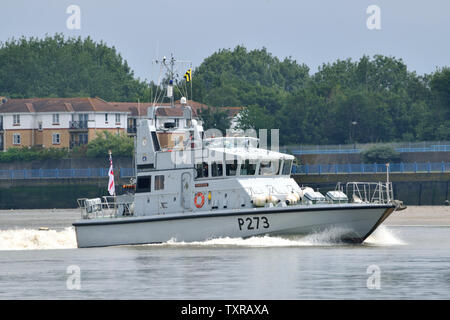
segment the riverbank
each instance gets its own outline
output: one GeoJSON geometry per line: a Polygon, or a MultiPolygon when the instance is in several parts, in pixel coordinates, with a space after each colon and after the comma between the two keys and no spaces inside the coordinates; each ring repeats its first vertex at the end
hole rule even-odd
{"type": "Polygon", "coordinates": [[[434,225],[439,226],[450,226],[450,206],[408,206],[406,210],[395,212],[382,224],[394,226],[407,226],[409,225],[414,226],[423,225],[430,226],[434,225]]]}
{"type": "MultiPolygon", "coordinates": [[[[74,221],[80,219],[81,213],[79,209],[42,209],[22,210],[19,209],[15,210],[0,210],[0,230],[15,229],[37,229],[44,227],[51,229],[63,229],[71,226],[74,221]]],[[[405,210],[393,213],[383,224],[392,226],[425,225],[430,226],[434,225],[439,226],[450,226],[450,206],[410,206],[405,210]]]]}

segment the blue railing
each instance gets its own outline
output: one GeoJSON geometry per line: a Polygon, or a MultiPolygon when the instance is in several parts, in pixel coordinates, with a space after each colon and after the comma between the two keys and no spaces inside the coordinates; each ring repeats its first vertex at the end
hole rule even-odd
{"type": "MultiPolygon", "coordinates": [[[[386,164],[327,164],[305,165],[294,165],[292,169],[292,174],[336,174],[359,173],[386,173],[386,164]]],[[[395,172],[402,173],[406,172],[410,173],[425,172],[450,172],[450,162],[444,162],[434,163],[428,162],[426,163],[394,163],[390,164],[389,169],[390,172],[395,172]]]]}
{"type": "MultiPolygon", "coordinates": [[[[81,169],[34,169],[12,170],[0,170],[0,179],[55,179],[78,178],[107,178],[109,169],[107,168],[85,168],[81,169]]],[[[119,168],[118,170],[120,179],[121,178],[131,177],[134,176],[134,168],[119,168]]]]}
{"type": "MultiPolygon", "coordinates": [[[[316,149],[294,149],[290,151],[294,155],[319,154],[359,154],[366,149],[357,148],[351,149],[347,148],[337,149],[320,149],[319,147],[316,149]]],[[[394,148],[396,152],[402,153],[411,152],[450,152],[450,145],[433,145],[426,147],[400,147],[394,148]]],[[[283,148],[282,151],[287,152],[283,148]]]]}
{"type": "MultiPolygon", "coordinates": [[[[79,178],[108,178],[108,168],[87,168],[85,169],[34,169],[12,170],[0,170],[0,179],[56,179],[79,178]]],[[[327,164],[305,165],[294,165],[292,168],[292,174],[336,174],[359,173],[386,173],[386,164],[374,164],[327,164]]],[[[450,172],[450,162],[444,162],[434,163],[429,162],[425,163],[394,163],[390,164],[390,172],[409,173],[438,172],[450,172]]],[[[116,177],[125,178],[135,177],[135,172],[134,168],[116,168],[115,173],[116,177]]]]}

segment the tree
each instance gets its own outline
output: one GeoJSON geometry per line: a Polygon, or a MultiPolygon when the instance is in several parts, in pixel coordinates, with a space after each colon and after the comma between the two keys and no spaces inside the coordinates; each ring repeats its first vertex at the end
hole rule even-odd
{"type": "Polygon", "coordinates": [[[131,157],[134,151],[134,142],[132,138],[127,136],[125,133],[118,134],[114,134],[107,131],[97,132],[97,137],[88,143],[87,148],[86,155],[89,157],[106,157],[111,149],[112,154],[116,156],[131,157]]]}
{"type": "Polygon", "coordinates": [[[65,39],[62,34],[57,34],[52,37],[47,36],[43,39],[31,38],[27,39],[23,37],[17,40],[13,39],[0,44],[0,94],[14,98],[49,97],[93,97],[98,96],[109,101],[135,101],[139,98],[149,97],[148,86],[139,80],[134,79],[134,75],[127,63],[121,56],[114,47],[108,47],[104,42],[96,43],[89,37],[83,40],[79,37],[65,39]]]}
{"type": "Polygon", "coordinates": [[[216,107],[208,107],[199,111],[199,116],[203,122],[203,126],[204,130],[213,129],[217,129],[221,131],[224,136],[227,129],[230,129],[231,121],[226,111],[220,109],[216,107]]]}
{"type": "Polygon", "coordinates": [[[386,145],[377,145],[379,146],[374,146],[362,152],[362,155],[364,163],[381,163],[398,162],[400,159],[400,155],[392,146],[386,145]]]}

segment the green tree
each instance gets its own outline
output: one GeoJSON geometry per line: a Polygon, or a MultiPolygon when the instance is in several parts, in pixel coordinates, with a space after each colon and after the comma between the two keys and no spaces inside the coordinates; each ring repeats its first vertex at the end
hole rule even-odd
{"type": "Polygon", "coordinates": [[[107,131],[102,132],[97,132],[97,137],[88,143],[87,148],[86,155],[89,157],[106,157],[110,150],[114,156],[132,157],[134,150],[134,142],[132,138],[127,136],[125,133],[118,134],[114,134],[107,131]]]}
{"type": "Polygon", "coordinates": [[[134,74],[114,47],[108,47],[104,42],[96,43],[89,37],[83,40],[79,37],[65,39],[62,34],[57,34],[52,37],[48,36],[43,39],[29,38],[13,39],[0,44],[0,94],[14,98],[49,97],[75,97],[86,96],[93,97],[98,96],[109,101],[136,101],[139,97],[142,101],[149,97],[149,90],[148,85],[134,78],[134,74]]]}
{"type": "Polygon", "coordinates": [[[400,159],[400,155],[392,146],[388,145],[377,145],[379,146],[374,146],[362,152],[363,161],[366,163],[379,163],[398,162],[400,159]]]}
{"type": "Polygon", "coordinates": [[[199,111],[199,116],[202,121],[204,130],[213,129],[217,129],[221,131],[224,136],[226,134],[226,130],[230,128],[231,120],[228,115],[226,111],[216,107],[208,107],[199,111]]]}

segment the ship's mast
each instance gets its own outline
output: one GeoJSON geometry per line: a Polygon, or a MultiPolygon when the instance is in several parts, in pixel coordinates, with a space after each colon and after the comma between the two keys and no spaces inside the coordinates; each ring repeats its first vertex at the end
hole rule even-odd
{"type": "MultiPolygon", "coordinates": [[[[176,76],[174,68],[175,63],[190,63],[191,67],[193,62],[187,61],[176,60],[172,53],[170,60],[164,56],[162,60],[158,60],[154,61],[158,64],[161,64],[160,74],[158,80],[158,85],[161,78],[163,69],[165,69],[167,73],[166,73],[169,77],[167,85],[166,92],[166,97],[170,99],[170,104],[173,109],[175,107],[174,102],[174,86],[176,86],[182,96],[187,96],[187,92],[182,92],[178,87],[175,80],[175,76],[176,76]]],[[[156,94],[154,103],[156,103],[160,95],[156,94]]],[[[191,84],[191,97],[192,95],[192,83],[190,80],[191,84]]]]}
{"type": "Polygon", "coordinates": [[[170,103],[172,108],[174,108],[174,94],[173,90],[174,74],[174,69],[175,59],[172,53],[171,56],[168,66],[165,56],[164,58],[162,62],[162,63],[166,68],[168,70],[169,76],[167,88],[167,95],[170,99],[170,103]]]}

